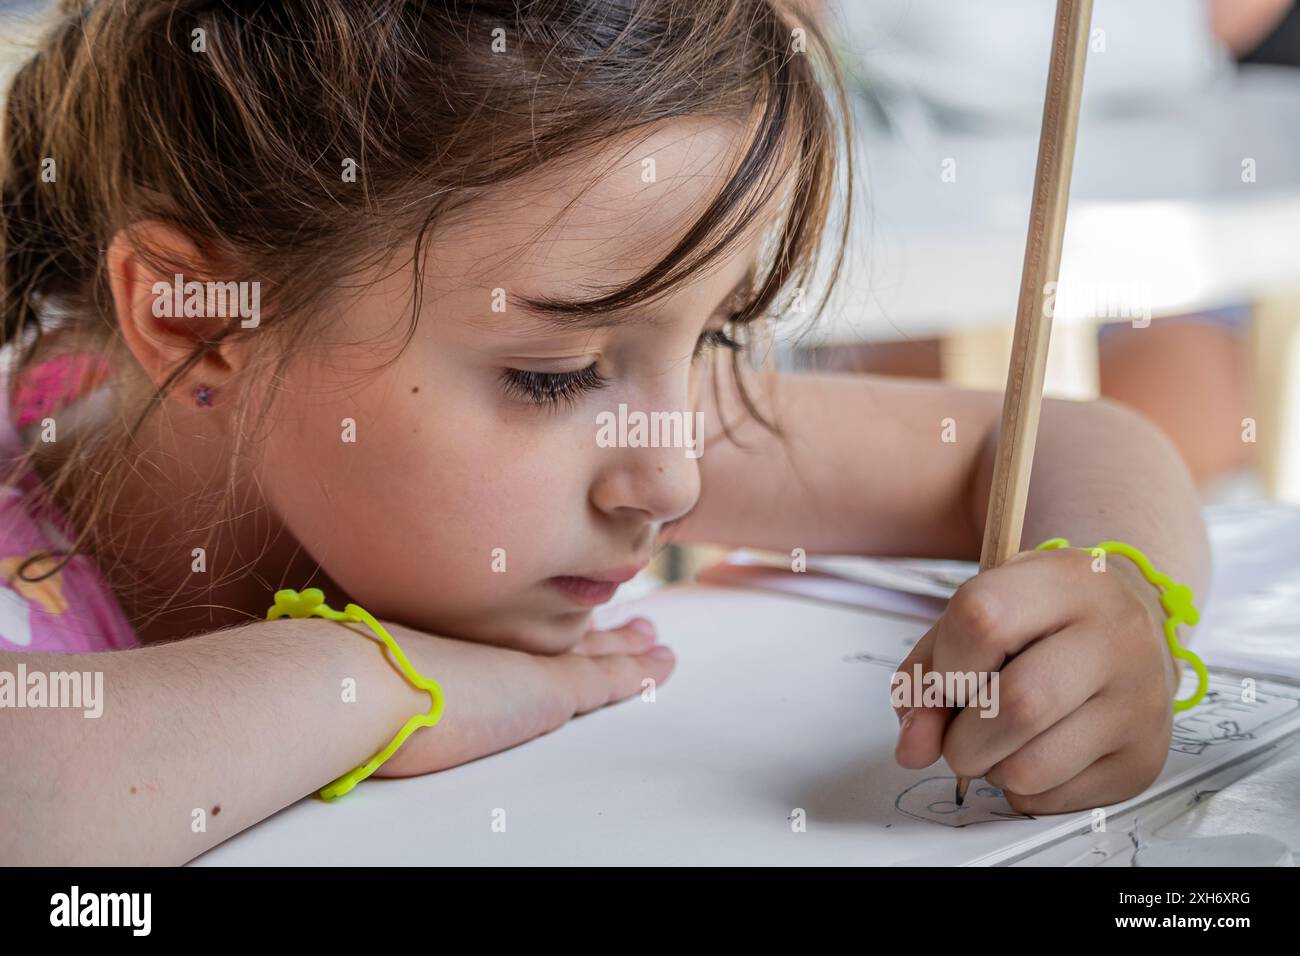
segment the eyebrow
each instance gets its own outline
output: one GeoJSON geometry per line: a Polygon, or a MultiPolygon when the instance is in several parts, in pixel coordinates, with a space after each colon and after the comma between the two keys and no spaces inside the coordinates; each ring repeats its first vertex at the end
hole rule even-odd
{"type": "MultiPolygon", "coordinates": [[[[564,301],[545,298],[537,299],[525,297],[511,298],[511,303],[524,312],[553,327],[585,329],[595,329],[615,327],[638,321],[654,324],[657,319],[647,317],[638,307],[640,303],[636,302],[599,311],[591,311],[582,303],[569,303],[564,301]]],[[[756,266],[752,265],[745,274],[723,297],[714,311],[714,315],[751,289],[756,275],[756,266]]]]}

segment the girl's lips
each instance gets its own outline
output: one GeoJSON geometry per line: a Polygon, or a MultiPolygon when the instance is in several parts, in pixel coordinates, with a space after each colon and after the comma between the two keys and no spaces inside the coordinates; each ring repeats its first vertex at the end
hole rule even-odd
{"type": "Polygon", "coordinates": [[[606,603],[613,597],[621,582],[613,581],[601,581],[580,577],[563,576],[547,579],[549,583],[576,603],[585,606],[595,606],[606,603]]]}

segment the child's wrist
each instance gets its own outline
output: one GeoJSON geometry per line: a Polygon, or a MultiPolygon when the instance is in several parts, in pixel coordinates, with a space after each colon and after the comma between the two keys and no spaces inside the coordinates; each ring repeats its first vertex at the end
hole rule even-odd
{"type": "MultiPolygon", "coordinates": [[[[1097,556],[1117,555],[1131,563],[1136,572],[1129,572],[1127,564],[1107,562],[1103,567],[1112,572],[1131,576],[1122,578],[1139,596],[1141,606],[1157,625],[1170,655],[1191,667],[1196,674],[1196,688],[1190,696],[1180,699],[1175,696],[1181,687],[1181,669],[1171,660],[1166,669],[1166,686],[1173,696],[1173,706],[1175,713],[1193,708],[1205,697],[1209,684],[1209,673],[1204,663],[1196,653],[1180,644],[1180,627],[1193,627],[1199,622],[1200,614],[1194,603],[1195,595],[1190,587],[1161,572],[1141,550],[1123,541],[1108,540],[1089,547],[1080,547],[1075,550],[1090,552],[1097,556]],[[1158,593],[1153,614],[1151,592],[1141,587],[1140,581],[1144,581],[1158,593]]],[[[1072,547],[1066,538],[1056,537],[1043,542],[1034,549],[1040,551],[1072,547]]]]}
{"type": "Polygon", "coordinates": [[[1182,663],[1169,652],[1164,629],[1164,622],[1168,616],[1160,600],[1161,590],[1147,580],[1138,566],[1128,558],[1118,555],[1108,555],[1106,565],[1108,573],[1118,572],[1130,589],[1143,602],[1149,621],[1149,632],[1157,643],[1165,666],[1168,696],[1172,699],[1177,695],[1182,675],[1182,663]]]}
{"type": "MultiPolygon", "coordinates": [[[[322,636],[327,634],[337,654],[333,671],[338,677],[336,701],[342,706],[357,708],[354,719],[360,719],[365,725],[365,745],[345,771],[363,762],[386,745],[411,716],[429,710],[429,693],[412,685],[394,661],[382,642],[364,624],[353,622],[341,624],[315,617],[312,622],[321,626],[322,636]]],[[[419,635],[404,628],[384,622],[385,626],[409,653],[417,644],[419,635]]],[[[409,738],[384,765],[397,764],[407,749],[409,738]]]]}

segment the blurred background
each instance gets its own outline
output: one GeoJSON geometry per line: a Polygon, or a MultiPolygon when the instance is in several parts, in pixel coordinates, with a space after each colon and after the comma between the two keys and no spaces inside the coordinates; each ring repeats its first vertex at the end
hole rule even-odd
{"type": "MultiPolygon", "coordinates": [[[[1136,408],[1163,428],[1181,451],[1207,503],[1300,502],[1300,9],[1293,0],[1095,0],[1061,277],[1055,295],[1047,395],[1078,398],[1107,396],[1136,408]]],[[[808,302],[825,295],[828,307],[815,325],[791,315],[778,342],[779,363],[788,368],[929,378],[1000,390],[1005,382],[1022,263],[1055,3],[1044,0],[792,0],[821,21],[847,76],[855,134],[855,192],[845,267],[835,291],[809,290],[808,302]]],[[[0,0],[0,79],[23,57],[50,5],[0,0]]],[[[671,550],[656,569],[662,579],[686,576],[711,554],[671,550]]]]}
{"type": "MultiPolygon", "coordinates": [[[[1181,451],[1207,502],[1300,499],[1300,11],[1292,0],[1095,0],[1060,282],[1055,292],[1047,394],[1079,398],[1106,396],[1136,407],[1163,428],[1181,451]]],[[[792,337],[784,359],[794,365],[927,377],[1000,390],[1006,378],[1023,255],[1055,5],[1051,0],[825,0],[807,0],[833,38],[853,95],[858,156],[849,263],[823,323],[792,337]]]]}

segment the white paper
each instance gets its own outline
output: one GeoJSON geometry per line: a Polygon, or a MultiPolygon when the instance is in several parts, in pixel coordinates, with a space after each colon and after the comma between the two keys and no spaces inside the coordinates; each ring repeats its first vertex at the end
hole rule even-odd
{"type": "MultiPolygon", "coordinates": [[[[640,602],[607,609],[606,625],[640,613],[650,617],[678,656],[677,672],[648,702],[636,698],[588,715],[510,751],[436,774],[404,780],[368,780],[334,805],[306,799],[203,856],[197,864],[452,864],[668,865],[673,864],[984,864],[1010,860],[1038,846],[1090,828],[1090,812],[1023,820],[981,783],[973,784],[969,808],[950,813],[952,776],[942,764],[922,771],[904,770],[892,761],[897,725],[888,697],[893,667],[924,630],[923,624],[759,591],[689,587],[666,589],[640,602]]],[[[1164,794],[1300,728],[1300,690],[1259,683],[1260,710],[1238,710],[1239,684],[1216,679],[1217,711],[1180,729],[1178,742],[1157,785],[1124,808],[1164,794]]]]}

